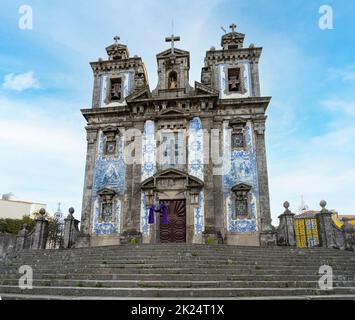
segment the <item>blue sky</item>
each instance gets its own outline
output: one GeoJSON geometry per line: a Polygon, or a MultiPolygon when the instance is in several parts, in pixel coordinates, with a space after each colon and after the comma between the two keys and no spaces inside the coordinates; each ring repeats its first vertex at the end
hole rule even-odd
{"type": "Polygon", "coordinates": [[[316,209],[321,199],[327,199],[329,208],[344,214],[355,213],[355,164],[355,89],[355,2],[348,0],[319,1],[299,0],[286,1],[276,0],[183,0],[179,1],[151,0],[121,1],[115,0],[87,1],[30,1],[2,0],[0,14],[0,194],[12,191],[18,198],[48,203],[50,211],[56,210],[56,203],[62,202],[64,211],[73,205],[80,217],[86,151],[85,124],[79,109],[91,106],[92,86],[92,75],[89,62],[105,56],[105,47],[113,42],[112,37],[118,33],[122,42],[128,45],[131,55],[141,55],[147,67],[151,88],[155,87],[157,80],[155,55],[168,47],[163,38],[171,33],[171,21],[174,20],[175,32],[183,39],[177,46],[191,52],[190,83],[200,80],[200,72],[206,50],[212,46],[219,47],[222,33],[220,26],[227,28],[230,23],[235,22],[239,31],[246,34],[246,45],[253,43],[264,48],[260,68],[262,95],[274,97],[268,109],[267,148],[272,214],[276,225],[284,200],[290,201],[293,210],[297,211],[302,194],[309,207],[316,209]],[[318,25],[320,5],[331,5],[334,13],[334,30],[321,30],[318,25]],[[29,4],[33,10],[33,30],[21,30],[18,26],[20,5],[29,4]]]}

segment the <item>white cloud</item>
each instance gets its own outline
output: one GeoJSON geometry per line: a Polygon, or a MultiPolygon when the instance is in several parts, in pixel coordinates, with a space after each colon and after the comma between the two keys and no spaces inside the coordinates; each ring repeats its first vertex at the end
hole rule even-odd
{"type": "Polygon", "coordinates": [[[80,215],[80,210],[85,163],[86,141],[85,137],[84,120],[79,111],[80,103],[67,100],[66,105],[56,99],[33,99],[28,102],[22,102],[0,96],[0,112],[3,116],[0,120],[0,143],[1,147],[0,168],[0,194],[12,191],[21,199],[27,199],[47,203],[51,212],[56,209],[56,205],[59,201],[63,203],[63,208],[75,207],[78,219],[80,215]]]}
{"type": "MultiPolygon", "coordinates": [[[[355,211],[355,200],[353,187],[355,179],[355,171],[353,161],[355,149],[352,142],[355,140],[355,130],[353,126],[344,126],[338,120],[332,124],[334,128],[322,134],[306,140],[301,138],[294,137],[298,147],[293,149],[293,155],[287,158],[279,157],[277,151],[273,152],[268,160],[269,171],[271,204],[274,225],[278,224],[277,216],[283,212],[282,203],[287,200],[291,203],[292,210],[296,212],[301,202],[301,195],[303,195],[307,204],[312,209],[319,209],[319,202],[323,199],[327,201],[329,209],[334,209],[343,214],[353,214],[355,211]]],[[[287,145],[291,142],[286,140],[283,142],[287,145]]]]}
{"type": "Polygon", "coordinates": [[[324,101],[321,104],[330,110],[335,111],[339,111],[343,112],[348,115],[353,116],[355,116],[355,101],[348,101],[336,99],[332,99],[324,101]]]}
{"type": "Polygon", "coordinates": [[[25,73],[16,75],[13,73],[8,74],[5,76],[3,86],[5,89],[19,91],[19,92],[30,89],[35,89],[39,88],[39,82],[35,77],[33,71],[30,71],[25,73]]]}
{"type": "Polygon", "coordinates": [[[340,79],[345,82],[351,82],[355,80],[355,64],[342,68],[331,68],[328,70],[328,74],[330,79],[340,79]]]}

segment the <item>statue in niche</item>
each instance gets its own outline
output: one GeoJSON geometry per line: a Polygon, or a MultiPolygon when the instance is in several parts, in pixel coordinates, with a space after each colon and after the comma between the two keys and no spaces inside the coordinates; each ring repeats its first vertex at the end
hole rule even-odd
{"type": "Polygon", "coordinates": [[[173,72],[170,72],[169,77],[169,81],[168,88],[171,89],[177,89],[177,73],[175,71],[171,71],[173,72]]]}

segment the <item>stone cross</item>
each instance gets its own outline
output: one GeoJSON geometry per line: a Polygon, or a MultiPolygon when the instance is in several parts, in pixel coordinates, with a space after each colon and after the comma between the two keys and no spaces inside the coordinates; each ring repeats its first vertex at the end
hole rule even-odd
{"type": "Polygon", "coordinates": [[[174,36],[174,34],[172,34],[171,37],[168,37],[164,40],[167,42],[171,42],[171,49],[173,55],[174,53],[174,45],[175,41],[180,41],[180,37],[178,36],[174,36]]]}
{"type": "Polygon", "coordinates": [[[235,32],[235,30],[237,27],[237,25],[233,23],[233,24],[230,25],[230,27],[232,30],[232,32],[235,32]]]}
{"type": "Polygon", "coordinates": [[[114,38],[115,42],[115,45],[118,45],[118,40],[119,42],[120,38],[117,34],[114,38]]]}

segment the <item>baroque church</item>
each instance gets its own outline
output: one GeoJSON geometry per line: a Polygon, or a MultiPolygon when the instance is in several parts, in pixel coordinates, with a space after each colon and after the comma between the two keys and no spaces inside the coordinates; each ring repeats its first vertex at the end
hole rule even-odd
{"type": "Polygon", "coordinates": [[[258,67],[262,49],[251,44],[248,48],[244,46],[245,35],[236,31],[233,23],[230,33],[225,33],[221,39],[221,48],[212,47],[206,54],[200,82],[189,83],[190,52],[175,47],[180,38],[173,35],[165,39],[170,48],[157,55],[158,83],[155,89],[150,88],[145,65],[139,56],[131,57],[126,45],[120,43],[118,35],[114,38],[115,43],[106,48],[108,57],[91,63],[94,76],[92,108],[81,110],[87,122],[87,152],[80,236],[77,247],[111,245],[127,243],[186,243],[191,244],[214,243],[251,246],[263,246],[274,241],[275,235],[271,222],[265,142],[265,113],[272,97],[261,97],[258,67]]]}

